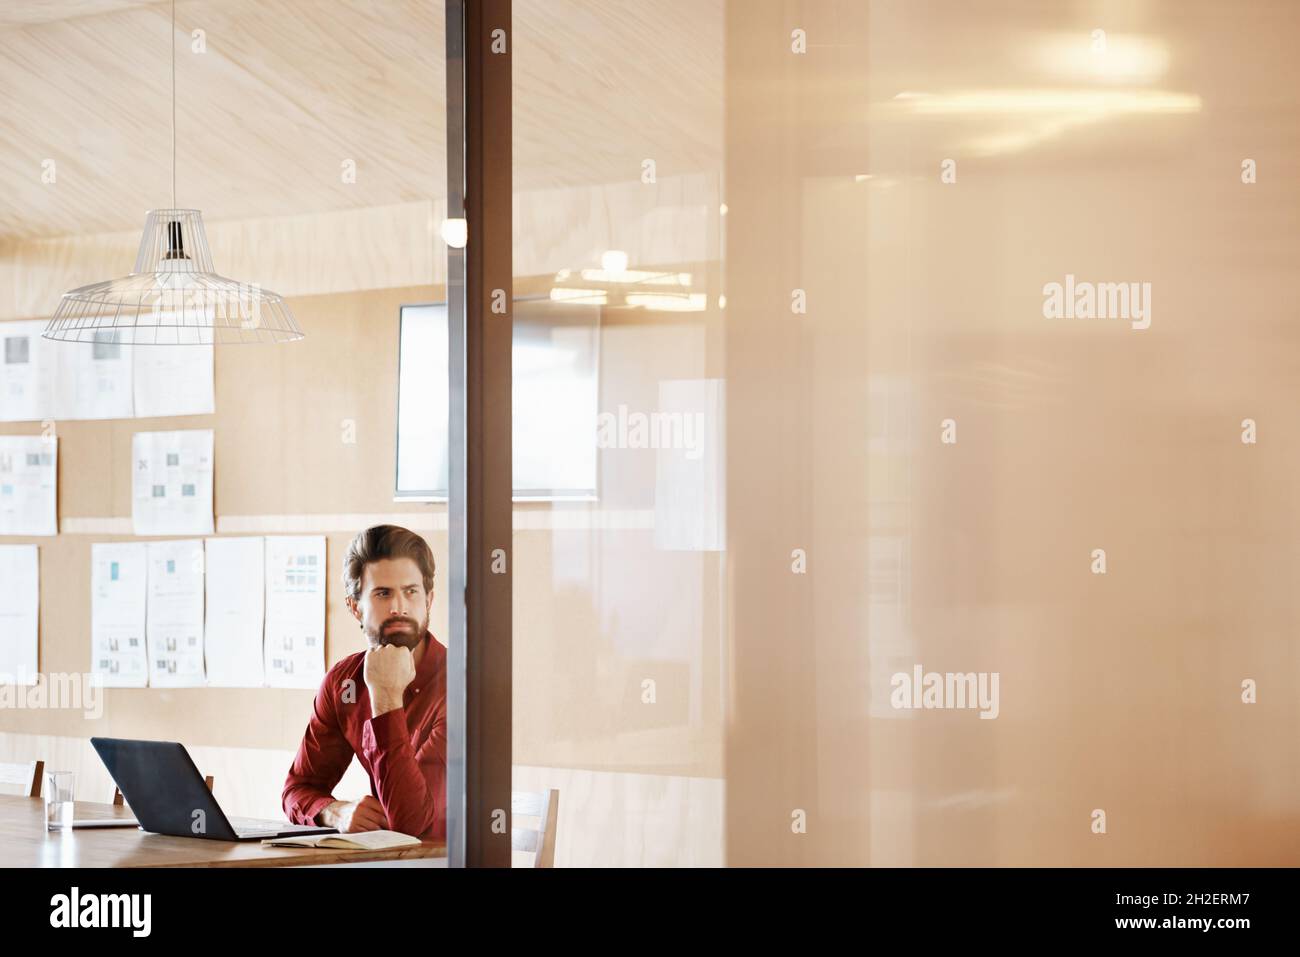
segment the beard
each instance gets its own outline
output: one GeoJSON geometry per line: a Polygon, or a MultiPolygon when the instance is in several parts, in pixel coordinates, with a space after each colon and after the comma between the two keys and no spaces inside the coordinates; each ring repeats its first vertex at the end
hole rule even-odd
{"type": "Polygon", "coordinates": [[[388,618],[374,627],[366,627],[366,636],[373,645],[396,645],[412,649],[416,648],[424,638],[428,623],[427,615],[422,622],[408,617],[388,618]]]}

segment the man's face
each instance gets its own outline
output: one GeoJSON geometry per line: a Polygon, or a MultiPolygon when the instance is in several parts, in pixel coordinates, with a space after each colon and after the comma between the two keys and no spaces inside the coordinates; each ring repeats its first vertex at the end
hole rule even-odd
{"type": "Polygon", "coordinates": [[[423,638],[428,626],[433,593],[425,591],[421,575],[416,562],[408,557],[375,561],[364,567],[359,598],[354,603],[349,597],[348,606],[360,623],[371,645],[398,645],[414,649],[423,638]]]}

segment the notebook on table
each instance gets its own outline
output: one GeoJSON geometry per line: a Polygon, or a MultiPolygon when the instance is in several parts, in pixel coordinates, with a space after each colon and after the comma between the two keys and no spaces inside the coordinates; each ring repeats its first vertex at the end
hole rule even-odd
{"type": "Polygon", "coordinates": [[[262,840],[262,846],[314,847],[323,848],[367,850],[379,850],[418,845],[422,843],[418,838],[398,832],[386,830],[371,831],[340,834],[320,835],[286,836],[262,840]]]}

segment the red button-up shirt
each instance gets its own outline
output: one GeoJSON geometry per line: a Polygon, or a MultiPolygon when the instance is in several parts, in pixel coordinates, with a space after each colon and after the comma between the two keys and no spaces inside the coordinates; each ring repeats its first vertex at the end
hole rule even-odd
{"type": "Polygon", "coordinates": [[[293,823],[317,824],[316,816],[335,799],[331,793],[356,755],[369,776],[372,795],[380,802],[388,818],[388,829],[426,839],[446,839],[446,650],[426,631],[425,650],[412,681],[403,694],[403,707],[372,718],[370,695],[364,680],[364,651],[346,657],[328,671],[314,700],[313,713],[284,786],[282,801],[285,812],[293,823]]]}

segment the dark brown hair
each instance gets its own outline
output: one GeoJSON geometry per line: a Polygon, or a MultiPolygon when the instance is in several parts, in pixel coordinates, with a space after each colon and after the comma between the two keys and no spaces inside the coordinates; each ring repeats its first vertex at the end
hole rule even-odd
{"type": "Polygon", "coordinates": [[[435,564],[431,549],[422,537],[402,527],[393,525],[377,525],[366,529],[356,535],[350,544],[344,558],[342,579],[346,595],[356,601],[360,596],[362,579],[365,566],[381,560],[399,558],[410,558],[415,562],[421,573],[426,593],[432,593],[435,571],[435,564]]]}

